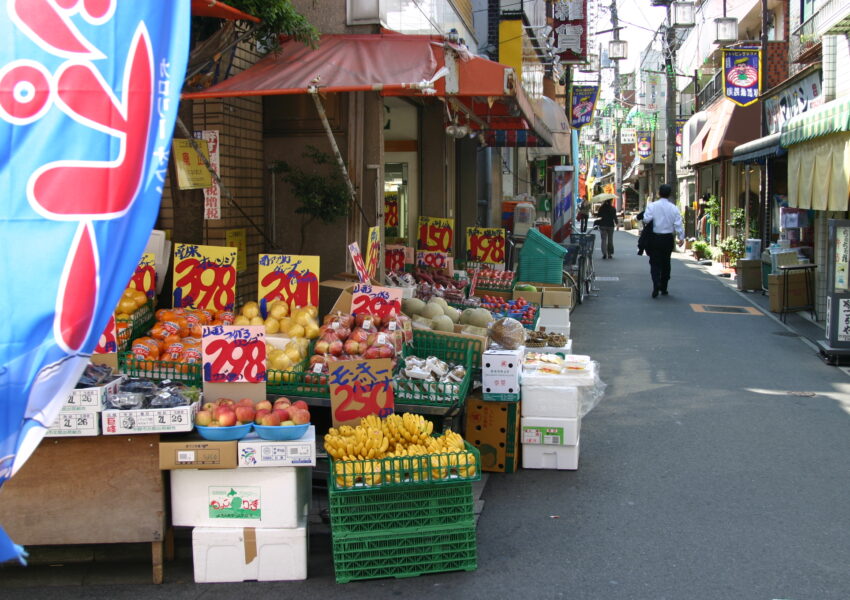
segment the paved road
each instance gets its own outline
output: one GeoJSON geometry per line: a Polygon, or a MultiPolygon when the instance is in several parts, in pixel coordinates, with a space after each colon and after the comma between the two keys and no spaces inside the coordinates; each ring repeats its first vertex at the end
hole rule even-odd
{"type": "Polygon", "coordinates": [[[479,523],[479,570],[472,572],[335,585],[328,555],[329,538],[319,535],[312,538],[310,579],[302,583],[194,585],[188,553],[167,569],[165,586],[127,584],[145,573],[144,564],[134,563],[86,576],[87,586],[45,587],[62,581],[48,570],[0,571],[2,598],[147,598],[318,597],[422,598],[725,599],[850,599],[850,460],[850,379],[842,370],[827,366],[770,314],[696,312],[691,304],[752,307],[750,300],[682,256],[675,257],[669,296],[653,299],[646,258],[634,256],[634,236],[619,231],[614,261],[595,259],[599,275],[619,280],[598,282],[600,292],[576,310],[571,326],[576,350],[598,359],[607,389],[603,401],[583,420],[580,470],[576,472],[530,471],[490,477],[484,495],[486,505],[479,523]]]}

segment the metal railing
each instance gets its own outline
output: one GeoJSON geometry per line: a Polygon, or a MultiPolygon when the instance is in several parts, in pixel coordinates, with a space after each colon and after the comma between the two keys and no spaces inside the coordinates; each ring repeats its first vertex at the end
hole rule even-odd
{"type": "Polygon", "coordinates": [[[821,12],[819,10],[817,13],[794,29],[789,40],[789,62],[793,63],[797,63],[802,56],[817,47],[821,46],[821,36],[818,32],[818,26],[821,20],[820,17],[821,12]]]}
{"type": "Polygon", "coordinates": [[[723,92],[722,79],[722,70],[718,70],[711,79],[697,94],[698,100],[698,106],[702,108],[707,106],[723,92]]]}

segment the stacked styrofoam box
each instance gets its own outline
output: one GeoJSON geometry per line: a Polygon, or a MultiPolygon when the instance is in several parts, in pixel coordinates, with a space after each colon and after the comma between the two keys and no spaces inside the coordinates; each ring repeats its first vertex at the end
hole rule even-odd
{"type": "Polygon", "coordinates": [[[542,307],[540,311],[538,322],[536,328],[539,331],[545,331],[551,333],[558,333],[562,334],[568,338],[570,337],[570,320],[569,309],[565,308],[550,308],[542,307]]]}
{"type": "Polygon", "coordinates": [[[283,581],[306,579],[308,543],[307,517],[311,500],[312,472],[311,467],[277,466],[264,466],[261,461],[254,461],[250,466],[262,468],[210,469],[183,469],[171,471],[172,525],[193,527],[193,549],[195,582],[283,581]],[[235,506],[233,500],[238,498],[239,507],[235,506]]]}

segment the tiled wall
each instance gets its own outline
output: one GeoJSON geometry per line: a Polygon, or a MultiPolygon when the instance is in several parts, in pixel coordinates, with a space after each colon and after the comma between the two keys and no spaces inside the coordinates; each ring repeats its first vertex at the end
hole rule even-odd
{"type": "Polygon", "coordinates": [[[836,97],[850,96],[850,39],[846,36],[833,36],[835,41],[836,79],[836,97]]]}

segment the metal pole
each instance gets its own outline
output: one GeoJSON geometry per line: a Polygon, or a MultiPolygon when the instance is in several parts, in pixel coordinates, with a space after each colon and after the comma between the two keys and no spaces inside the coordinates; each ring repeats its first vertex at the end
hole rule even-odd
{"type": "Polygon", "coordinates": [[[671,187],[674,199],[678,197],[678,190],[676,164],[675,140],[676,136],[676,98],[677,92],[675,66],[676,36],[675,29],[672,25],[670,3],[667,7],[666,50],[665,57],[667,85],[667,92],[665,118],[666,122],[665,182],[671,187]]]}
{"type": "MultiPolygon", "coordinates": [[[[615,158],[614,173],[614,189],[616,197],[616,208],[619,210],[624,210],[622,198],[622,183],[621,178],[622,174],[621,153],[619,134],[619,122],[616,117],[619,110],[620,98],[619,60],[614,60],[614,81],[615,115],[614,113],[615,124],[613,130],[615,136],[614,145],[615,158]]],[[[614,41],[619,41],[619,25],[616,0],[612,0],[610,6],[614,41]]]]}

